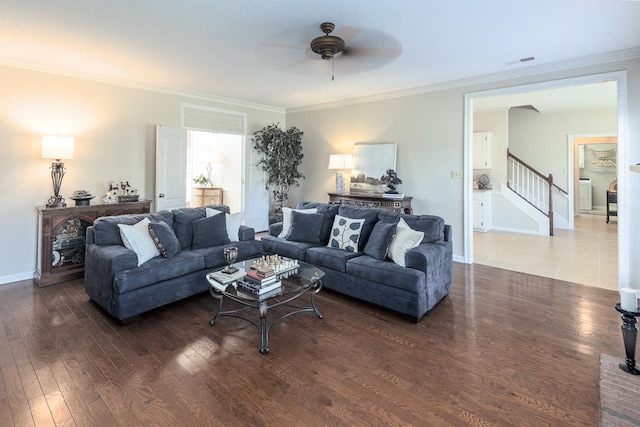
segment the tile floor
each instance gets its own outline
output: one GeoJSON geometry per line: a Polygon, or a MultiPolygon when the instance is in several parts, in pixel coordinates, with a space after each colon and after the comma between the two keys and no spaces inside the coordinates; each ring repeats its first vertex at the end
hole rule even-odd
{"type": "Polygon", "coordinates": [[[618,261],[617,224],[615,216],[607,225],[605,216],[583,214],[574,219],[575,230],[564,230],[556,229],[554,237],[504,232],[500,231],[474,232],[474,262],[480,264],[583,284],[614,290],[618,290],[618,261]]]}

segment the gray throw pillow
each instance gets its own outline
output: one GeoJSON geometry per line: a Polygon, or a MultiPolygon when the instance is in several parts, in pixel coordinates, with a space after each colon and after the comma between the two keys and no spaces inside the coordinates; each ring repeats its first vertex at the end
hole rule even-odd
{"type": "Polygon", "coordinates": [[[387,255],[388,249],[394,235],[398,223],[393,223],[377,222],[373,228],[368,241],[364,248],[363,253],[379,260],[384,260],[387,255]]]}
{"type": "Polygon", "coordinates": [[[300,213],[294,210],[292,213],[292,219],[289,233],[285,238],[290,241],[303,242],[318,244],[320,241],[319,237],[324,216],[322,213],[310,213],[308,214],[300,213]]]}
{"type": "Polygon", "coordinates": [[[158,221],[151,221],[148,227],[150,236],[153,240],[155,245],[162,256],[166,258],[171,258],[179,252],[181,248],[180,244],[171,227],[164,222],[158,221]]]}
{"type": "Polygon", "coordinates": [[[214,215],[216,216],[206,217],[192,221],[193,235],[192,248],[195,249],[217,246],[230,243],[226,228],[226,215],[214,215]]]}

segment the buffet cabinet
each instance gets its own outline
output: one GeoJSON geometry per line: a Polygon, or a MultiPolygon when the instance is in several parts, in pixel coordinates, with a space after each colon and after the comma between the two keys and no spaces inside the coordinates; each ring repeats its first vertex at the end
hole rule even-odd
{"type": "Polygon", "coordinates": [[[206,187],[194,187],[192,190],[192,207],[199,207],[213,205],[219,205],[223,204],[223,192],[222,188],[206,187]]]}
{"type": "Polygon", "coordinates": [[[38,240],[36,269],[34,278],[37,286],[46,286],[70,280],[82,278],[84,274],[85,242],[86,228],[92,224],[97,217],[127,214],[134,214],[149,213],[151,201],[141,201],[137,202],[56,208],[37,207],[38,223],[38,240]]]}
{"type": "Polygon", "coordinates": [[[413,212],[411,204],[412,197],[403,196],[398,198],[391,198],[383,196],[380,194],[365,194],[343,193],[329,193],[329,203],[360,207],[375,208],[385,209],[408,214],[412,214],[413,212]]]}

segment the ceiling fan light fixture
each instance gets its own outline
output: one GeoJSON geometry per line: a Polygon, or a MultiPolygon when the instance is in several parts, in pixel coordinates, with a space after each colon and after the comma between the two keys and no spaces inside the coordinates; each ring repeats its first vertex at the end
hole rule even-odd
{"type": "Polygon", "coordinates": [[[334,24],[326,22],[320,25],[320,27],[325,34],[324,36],[320,36],[312,40],[310,46],[313,52],[320,55],[322,59],[326,60],[330,59],[344,51],[345,44],[344,40],[336,36],[331,36],[330,34],[335,28],[334,24]]]}

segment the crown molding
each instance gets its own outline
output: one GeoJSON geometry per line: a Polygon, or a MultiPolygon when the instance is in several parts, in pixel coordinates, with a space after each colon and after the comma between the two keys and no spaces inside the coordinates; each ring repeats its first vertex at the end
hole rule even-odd
{"type": "Polygon", "coordinates": [[[48,65],[36,61],[18,60],[14,58],[0,57],[0,65],[10,67],[74,78],[100,83],[141,90],[208,101],[277,113],[286,113],[285,108],[225,97],[199,92],[154,85],[118,78],[98,75],[90,73],[84,73],[62,67],[48,65]]]}
{"type": "Polygon", "coordinates": [[[551,72],[561,71],[588,66],[631,60],[640,58],[640,47],[617,51],[543,64],[529,66],[516,69],[456,80],[449,81],[411,88],[397,90],[359,97],[351,98],[318,104],[289,108],[285,109],[287,114],[333,108],[410,96],[439,91],[497,82],[507,80],[538,75],[551,72]]]}

